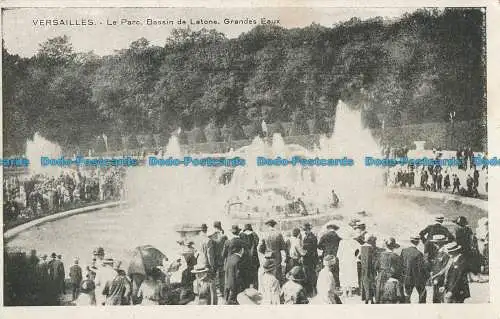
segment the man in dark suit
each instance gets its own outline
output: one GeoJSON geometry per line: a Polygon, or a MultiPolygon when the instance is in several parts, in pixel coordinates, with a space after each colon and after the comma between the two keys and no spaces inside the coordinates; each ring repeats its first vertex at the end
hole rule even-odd
{"type": "Polygon", "coordinates": [[[249,280],[245,283],[245,287],[250,287],[251,284],[256,289],[258,289],[258,270],[260,265],[257,248],[259,243],[259,239],[258,235],[254,232],[251,224],[245,224],[244,230],[241,234],[241,238],[246,242],[246,247],[248,248],[249,264],[248,268],[249,272],[248,276],[244,276],[249,280]]]}
{"type": "Polygon", "coordinates": [[[424,253],[426,253],[433,247],[429,239],[433,238],[434,235],[444,235],[448,242],[454,240],[454,238],[450,231],[445,227],[441,224],[444,222],[444,216],[440,215],[435,218],[435,224],[429,225],[421,231],[420,231],[419,235],[424,245],[424,253]]]}
{"type": "Polygon", "coordinates": [[[75,301],[78,297],[81,283],[83,278],[82,274],[82,270],[80,266],[79,265],[79,259],[75,257],[74,263],[75,264],[70,267],[69,275],[72,289],[72,297],[75,301]]]}
{"type": "Polygon", "coordinates": [[[215,268],[214,245],[214,241],[207,235],[208,227],[206,224],[202,224],[201,227],[199,246],[198,250],[200,253],[197,259],[197,264],[205,265],[208,266],[210,277],[215,273],[215,268]]]}
{"type": "Polygon", "coordinates": [[[309,223],[305,223],[303,227],[305,234],[303,240],[303,248],[306,252],[303,258],[303,268],[306,276],[306,280],[303,285],[306,292],[309,297],[313,297],[316,292],[317,277],[316,273],[316,269],[318,262],[318,255],[317,251],[318,247],[318,241],[316,236],[312,232],[312,225],[309,223]]]}
{"type": "Polygon", "coordinates": [[[410,297],[415,287],[419,295],[419,303],[426,303],[426,297],[427,295],[426,290],[427,272],[424,263],[424,257],[423,253],[419,251],[417,247],[421,238],[417,236],[410,238],[412,246],[402,249],[401,255],[403,262],[403,281],[405,300],[406,303],[410,303],[410,297]]]}
{"type": "Polygon", "coordinates": [[[242,291],[241,272],[241,260],[243,255],[244,249],[242,246],[240,241],[235,241],[231,246],[231,250],[226,260],[225,267],[225,292],[224,296],[227,305],[233,305],[237,304],[237,295],[242,291]]]}
{"type": "Polygon", "coordinates": [[[470,297],[470,293],[467,274],[468,272],[468,266],[466,260],[461,252],[461,247],[455,242],[445,245],[445,249],[450,256],[450,259],[444,273],[444,303],[464,303],[465,299],[470,297]]]}
{"type": "Polygon", "coordinates": [[[65,276],[64,271],[64,266],[61,260],[57,259],[57,255],[53,252],[51,255],[52,260],[49,263],[49,273],[51,281],[51,285],[53,289],[53,294],[58,295],[64,292],[64,280],[65,276]]]}
{"type": "Polygon", "coordinates": [[[279,282],[282,283],[284,279],[282,273],[282,257],[281,252],[284,251],[288,260],[288,252],[287,247],[282,234],[275,228],[277,222],[272,219],[264,223],[269,227],[267,233],[263,234],[258,247],[258,251],[263,254],[268,253],[273,253],[275,263],[277,266],[275,269],[274,274],[279,282]]]}
{"type": "Polygon", "coordinates": [[[225,246],[228,239],[223,230],[222,231],[222,226],[220,221],[215,221],[213,225],[215,231],[210,237],[214,243],[214,259],[215,269],[216,285],[219,289],[220,295],[223,296],[225,291],[224,286],[224,281],[225,277],[224,272],[224,265],[225,259],[223,255],[225,246]]]}
{"type": "MultiPolygon", "coordinates": [[[[329,255],[337,256],[337,254],[340,242],[342,240],[336,232],[339,228],[336,224],[328,224],[326,228],[327,228],[327,232],[322,235],[319,240],[318,245],[318,249],[322,250],[322,254],[323,258],[329,255]]],[[[339,272],[339,267],[337,262],[332,271],[334,275],[336,284],[338,289],[340,287],[339,272]]]]}
{"type": "Polygon", "coordinates": [[[242,247],[243,249],[240,265],[241,275],[242,276],[241,281],[242,289],[248,288],[245,286],[250,280],[250,257],[249,253],[250,249],[247,244],[246,235],[242,231],[238,225],[232,225],[231,232],[234,238],[227,240],[224,248],[223,255],[224,259],[227,260],[233,250],[233,246],[242,247]]]}

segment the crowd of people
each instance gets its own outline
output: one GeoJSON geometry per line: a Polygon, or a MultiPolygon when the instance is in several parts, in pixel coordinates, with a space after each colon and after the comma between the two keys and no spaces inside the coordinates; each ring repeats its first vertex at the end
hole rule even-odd
{"type": "Polygon", "coordinates": [[[70,209],[80,204],[91,203],[108,200],[115,200],[121,198],[124,189],[123,185],[125,173],[123,169],[113,168],[94,170],[86,170],[68,169],[62,172],[57,176],[51,176],[44,174],[36,174],[24,177],[13,176],[4,178],[3,185],[4,223],[17,220],[24,220],[43,215],[51,214],[70,209]]]}
{"type": "MultiPolygon", "coordinates": [[[[412,165],[390,167],[389,171],[388,184],[391,186],[395,186],[411,188],[418,188],[425,191],[444,192],[449,192],[464,196],[477,198],[488,192],[488,167],[486,164],[478,168],[473,161],[474,154],[469,148],[456,152],[456,158],[460,164],[455,167],[443,167],[439,165],[421,166],[416,167],[412,165]],[[484,183],[480,189],[480,180],[484,183]]],[[[442,155],[439,151],[434,150],[434,159],[441,159],[442,155]]],[[[482,158],[486,160],[486,155],[482,158]]]]}
{"type": "MultiPolygon", "coordinates": [[[[230,233],[226,235],[219,220],[213,223],[213,232],[209,233],[207,225],[202,224],[198,235],[179,241],[180,257],[171,261],[165,257],[156,265],[146,270],[144,278],[139,282],[121,267],[123,263],[106,255],[102,246],[94,250],[92,263],[82,269],[76,257],[69,271],[66,285],[71,287],[71,301],[77,305],[141,305],[182,304],[214,305],[221,303],[229,305],[244,304],[270,305],[277,304],[341,304],[345,298],[360,298],[365,304],[384,303],[410,303],[412,294],[418,294],[418,303],[427,303],[427,290],[432,291],[432,303],[462,303],[470,296],[469,281],[488,273],[488,222],[486,218],[481,219],[475,232],[469,227],[467,219],[462,216],[455,219],[453,227],[443,226],[444,216],[436,216],[435,222],[409,238],[410,244],[402,249],[396,238],[389,238],[379,245],[376,237],[368,232],[366,224],[358,219],[352,220],[347,227],[352,227],[353,238],[343,238],[338,234],[339,226],[329,222],[321,233],[315,234],[312,225],[308,223],[285,234],[278,230],[276,221],[272,219],[265,223],[267,230],[259,234],[247,223],[242,230],[238,225],[231,226],[230,233]],[[343,256],[338,253],[341,241],[352,240],[357,244],[351,252],[356,263],[351,265],[342,261],[343,256]],[[343,275],[350,272],[355,274],[357,283],[352,284],[343,275]]],[[[65,295],[65,273],[60,257],[53,253],[51,261],[47,261],[47,254],[40,257],[36,265],[37,289],[41,296],[65,295]]]]}

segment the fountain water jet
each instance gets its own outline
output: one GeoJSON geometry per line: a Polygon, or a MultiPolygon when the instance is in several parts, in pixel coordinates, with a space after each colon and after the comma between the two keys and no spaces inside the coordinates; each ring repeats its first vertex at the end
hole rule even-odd
{"type": "Polygon", "coordinates": [[[62,150],[60,146],[55,143],[51,142],[44,138],[38,133],[35,133],[33,139],[27,141],[26,148],[26,156],[30,163],[30,173],[33,174],[43,173],[49,176],[56,176],[61,172],[61,168],[51,166],[47,167],[42,167],[41,162],[41,157],[44,156],[51,158],[57,158],[62,156],[62,150]]]}

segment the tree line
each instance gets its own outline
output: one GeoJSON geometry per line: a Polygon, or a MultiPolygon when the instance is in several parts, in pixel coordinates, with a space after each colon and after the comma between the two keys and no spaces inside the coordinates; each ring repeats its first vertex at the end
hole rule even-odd
{"type": "Polygon", "coordinates": [[[103,133],[115,139],[124,134],[169,134],[177,128],[222,127],[238,131],[242,125],[290,121],[300,128],[308,120],[314,119],[320,132],[324,126],[324,118],[335,116],[335,106],[340,98],[361,110],[367,127],[394,126],[432,122],[448,122],[450,112],[454,112],[456,121],[486,118],[485,14],[479,9],[453,9],[439,10],[422,9],[390,21],[380,17],[364,20],[356,18],[328,27],[315,24],[302,28],[285,29],[277,26],[258,26],[232,40],[216,30],[175,29],[169,36],[163,47],[151,45],[147,39],[141,38],[131,43],[129,48],[101,57],[91,52],[75,52],[67,36],[52,38],[41,44],[37,53],[28,59],[11,54],[3,45],[3,96],[4,154],[23,154],[26,140],[36,132],[67,149],[73,149],[103,133]]]}

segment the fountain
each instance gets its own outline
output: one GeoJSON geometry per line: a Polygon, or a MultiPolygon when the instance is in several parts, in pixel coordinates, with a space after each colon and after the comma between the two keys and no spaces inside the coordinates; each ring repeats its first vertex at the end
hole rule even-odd
{"type": "Polygon", "coordinates": [[[61,168],[51,166],[47,167],[42,167],[40,158],[43,156],[51,158],[57,158],[62,156],[62,151],[60,146],[43,138],[39,133],[35,133],[33,139],[27,141],[26,150],[26,156],[30,163],[30,174],[36,174],[41,173],[45,174],[49,176],[56,176],[61,172],[61,168]]]}
{"type": "MultiPolygon", "coordinates": [[[[129,169],[126,182],[129,205],[75,216],[40,225],[24,232],[8,243],[10,247],[25,247],[47,253],[55,251],[66,257],[79,256],[83,265],[90,261],[92,249],[99,246],[105,247],[107,255],[120,259],[126,263],[134,247],[150,244],[165,252],[169,258],[179,250],[175,240],[176,225],[189,224],[197,226],[191,230],[194,235],[199,224],[206,223],[210,226],[213,221],[220,220],[226,230],[233,224],[251,223],[258,227],[265,219],[271,217],[279,221],[284,231],[308,221],[321,226],[320,220],[336,220],[341,237],[349,239],[347,222],[361,210],[366,211],[363,217],[369,231],[375,234],[381,240],[394,235],[401,243],[432,222],[434,213],[465,215],[474,226],[474,218],[485,215],[484,211],[474,210],[467,206],[451,206],[441,201],[431,201],[427,199],[419,201],[387,194],[382,182],[383,170],[364,166],[363,156],[380,154],[378,145],[368,130],[362,128],[360,112],[351,110],[342,100],[337,106],[335,131],[331,137],[322,136],[319,145],[310,151],[301,146],[285,143],[280,135],[275,135],[269,140],[256,137],[251,144],[224,155],[230,157],[239,156],[247,160],[247,167],[235,167],[231,181],[225,185],[218,183],[220,175],[226,168],[188,167],[160,167],[142,166],[129,169]],[[299,167],[260,167],[256,165],[256,156],[277,157],[291,157],[295,155],[306,157],[336,158],[346,156],[354,159],[356,167],[318,167],[304,171],[299,167]],[[282,209],[290,203],[293,197],[301,197],[308,208],[310,216],[287,216],[282,209]],[[337,192],[341,205],[337,208],[329,207],[332,187],[337,192]],[[227,214],[229,205],[237,202],[242,204],[231,206],[241,208],[227,214]]],[[[177,137],[173,135],[166,147],[165,158],[183,156],[177,137]]],[[[44,144],[36,141],[32,144],[41,149],[37,154],[30,150],[31,158],[44,154],[58,155],[56,151],[39,147],[44,144]]]]}

